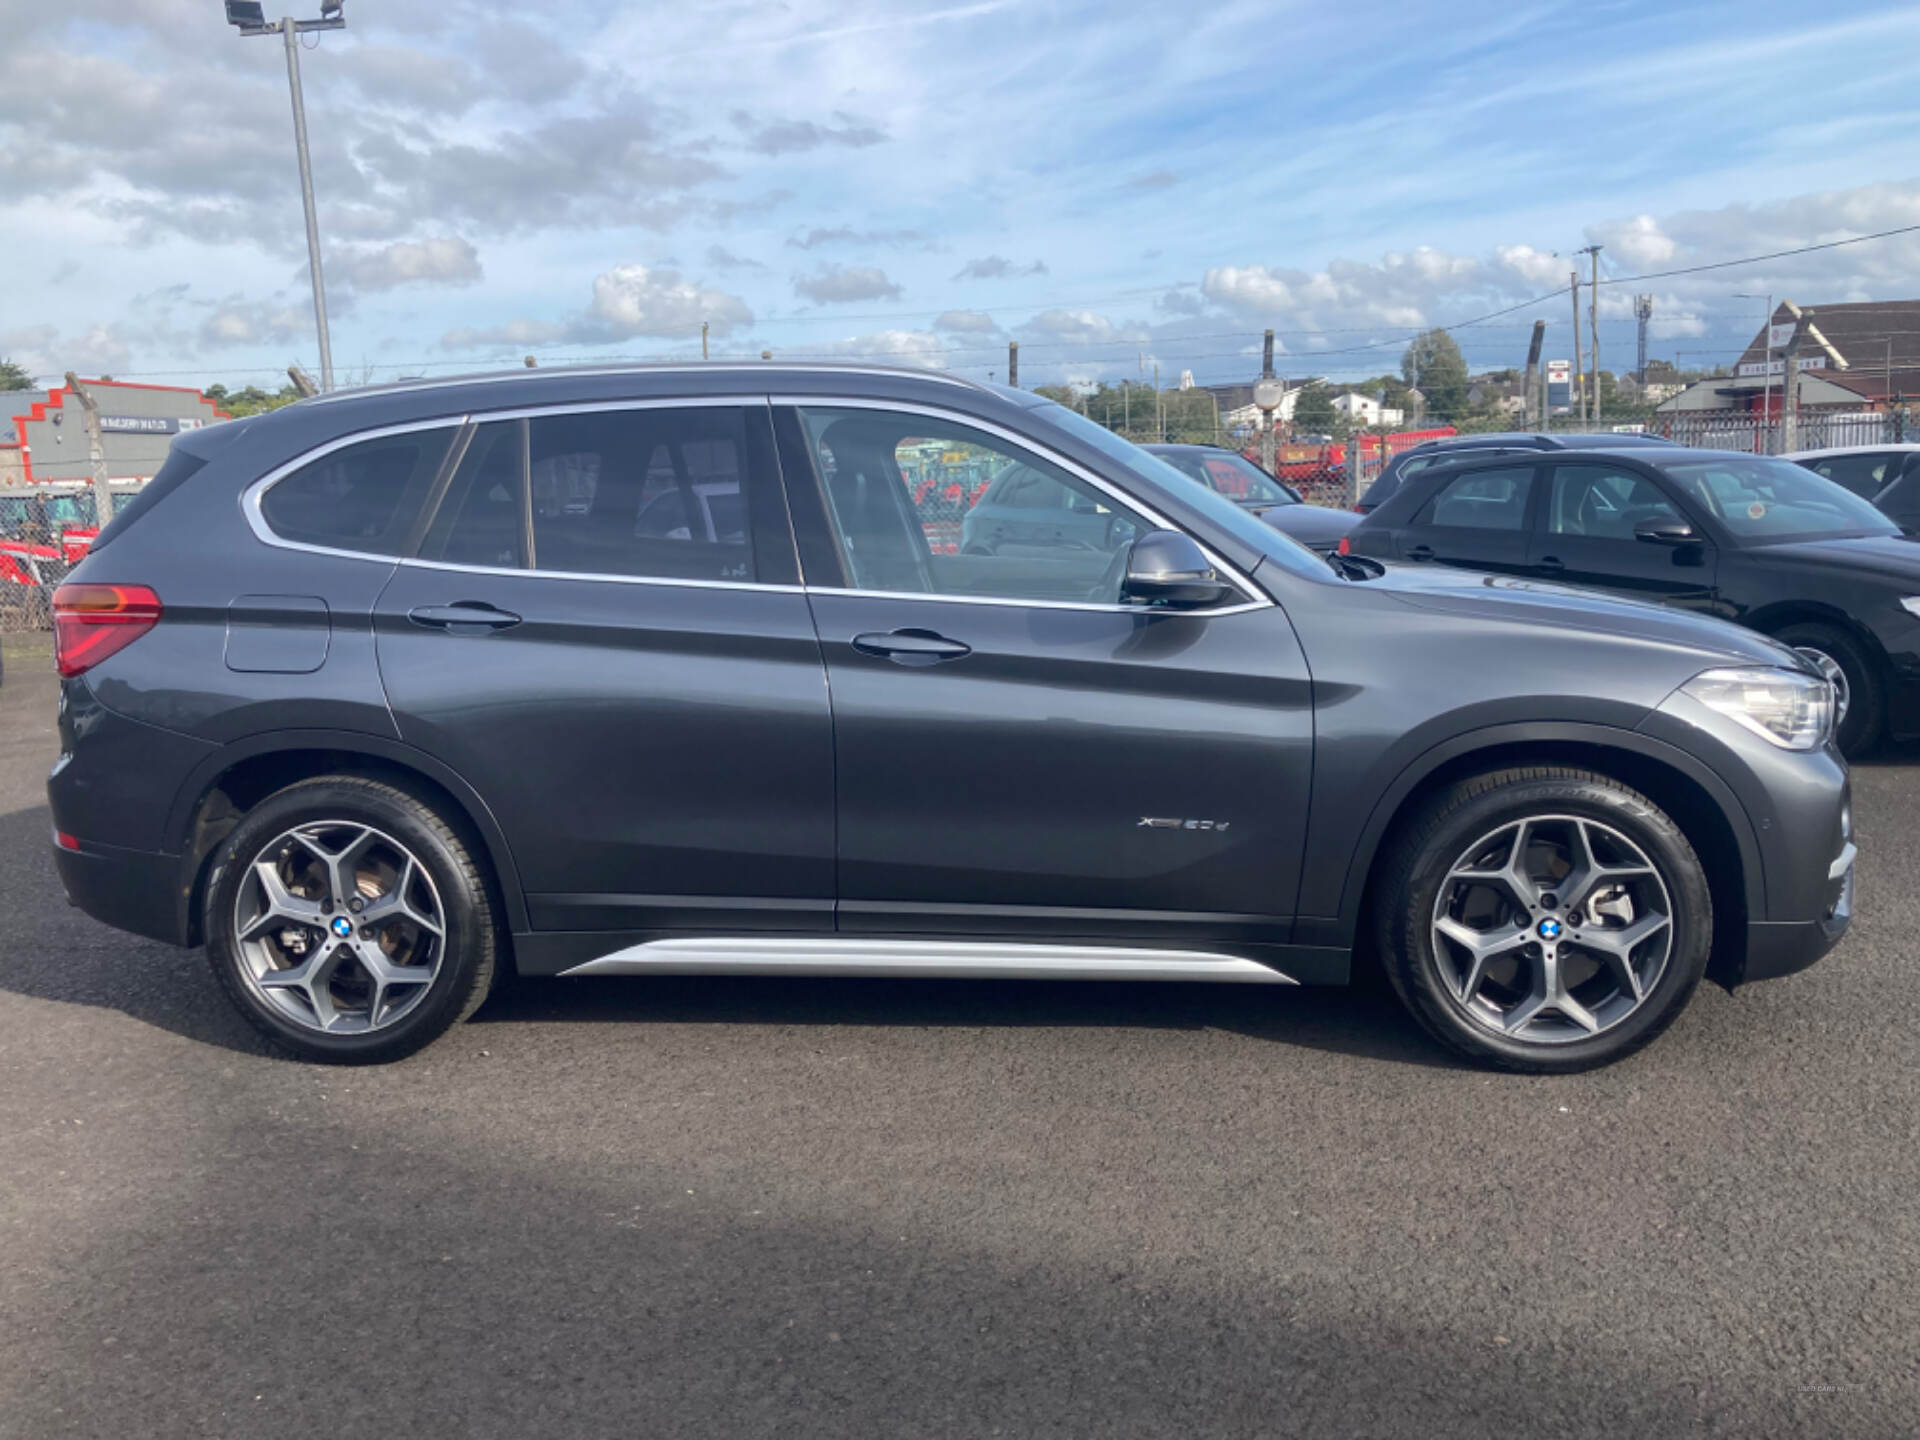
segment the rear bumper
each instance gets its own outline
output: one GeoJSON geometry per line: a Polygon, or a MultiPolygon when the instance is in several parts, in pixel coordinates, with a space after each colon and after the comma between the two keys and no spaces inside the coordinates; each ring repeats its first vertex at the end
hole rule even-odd
{"type": "Polygon", "coordinates": [[[94,918],[120,929],[177,946],[187,945],[186,900],[179,857],[86,843],[77,851],[54,844],[55,865],[69,902],[94,918]]]}

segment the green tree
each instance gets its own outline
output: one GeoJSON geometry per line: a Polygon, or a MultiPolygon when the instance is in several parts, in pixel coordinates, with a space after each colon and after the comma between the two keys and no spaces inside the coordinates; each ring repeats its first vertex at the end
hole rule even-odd
{"type": "Polygon", "coordinates": [[[250,385],[235,391],[217,383],[207,387],[203,394],[218,408],[234,419],[278,409],[301,398],[291,385],[283,386],[278,392],[267,392],[256,386],[250,385]]]}
{"type": "Polygon", "coordinates": [[[1316,383],[1305,386],[1294,405],[1293,422],[1296,432],[1317,433],[1331,433],[1336,429],[1340,418],[1332,403],[1332,398],[1323,384],[1316,383]]]}
{"type": "Polygon", "coordinates": [[[1464,418],[1467,412],[1468,370],[1458,345],[1444,329],[1431,329],[1416,337],[1403,355],[1402,372],[1407,384],[1419,389],[1425,395],[1428,416],[1436,421],[1449,422],[1464,418]]]}
{"type": "Polygon", "coordinates": [[[0,391],[20,391],[34,388],[34,377],[20,365],[10,359],[0,359],[0,391]]]}

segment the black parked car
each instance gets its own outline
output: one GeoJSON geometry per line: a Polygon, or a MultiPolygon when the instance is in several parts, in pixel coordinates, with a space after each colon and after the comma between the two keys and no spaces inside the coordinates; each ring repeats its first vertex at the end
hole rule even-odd
{"type": "Polygon", "coordinates": [[[1330,553],[1356,522],[1352,513],[1306,502],[1299,493],[1238,452],[1220,447],[1194,444],[1151,444],[1140,447],[1204,484],[1313,550],[1330,553]]]}
{"type": "Polygon", "coordinates": [[[1920,737],[1920,547],[1873,507],[1844,489],[1782,459],[1669,446],[1618,451],[1468,457],[1428,468],[1364,520],[1348,539],[1352,551],[1606,589],[1739,622],[1792,646],[1829,677],[1837,690],[1841,750],[1857,756],[1888,732],[1901,739],[1920,737]]]}
{"type": "Polygon", "coordinates": [[[1492,432],[1463,434],[1428,440],[1394,455],[1355,506],[1356,513],[1367,514],[1390,499],[1406,480],[1429,466],[1467,452],[1564,450],[1594,447],[1611,448],[1673,445],[1663,437],[1634,432],[1618,433],[1586,433],[1492,432]]]}
{"type": "Polygon", "coordinates": [[[1089,420],[1032,395],[920,372],[719,365],[529,372],[326,396],[180,436],[165,467],[57,594],[61,755],[49,783],[58,873],[80,907],[123,928],[206,951],[239,1011],[280,1045],[318,1061],[378,1061],[412,1050],[479,1005],[495,973],[965,976],[1341,983],[1364,925],[1413,1014],[1447,1043],[1500,1065],[1566,1071],[1614,1059],[1660,1031],[1709,967],[1731,984],[1810,965],[1848,926],[1852,892],[1847,770],[1830,743],[1832,689],[1791,650],[1738,628],[1674,611],[1441,570],[1317,556],[1089,420]],[[967,554],[915,490],[1024,465],[1116,519],[1099,533],[967,554]],[[647,524],[663,494],[681,497],[674,524],[647,524]]]}
{"type": "Polygon", "coordinates": [[[1868,500],[1903,529],[1911,533],[1920,530],[1920,444],[1885,444],[1798,452],[1782,456],[1868,500]]]}

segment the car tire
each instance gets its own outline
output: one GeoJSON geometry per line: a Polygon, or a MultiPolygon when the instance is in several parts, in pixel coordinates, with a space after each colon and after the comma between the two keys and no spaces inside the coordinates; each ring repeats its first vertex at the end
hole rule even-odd
{"type": "Polygon", "coordinates": [[[1684,1007],[1707,967],[1713,930],[1712,901],[1704,869],[1682,830],[1647,797],[1604,775],[1576,768],[1537,766],[1486,773],[1449,785],[1418,808],[1391,841],[1375,886],[1378,949],[1385,973],[1401,1001],[1426,1030],[1445,1045],[1484,1064],[1525,1073],[1573,1073],[1616,1061],[1653,1040],[1684,1007]],[[1481,877],[1502,847],[1535,892],[1527,907],[1513,902],[1518,882],[1481,877]],[[1582,844],[1593,885],[1583,887],[1572,863],[1582,844]],[[1536,885],[1573,884],[1578,894],[1559,894],[1536,885]],[[1557,944],[1541,940],[1550,919],[1557,944]],[[1556,856],[1571,866],[1556,876],[1556,856]],[[1472,949],[1454,937],[1470,934],[1472,949]],[[1507,947],[1481,961],[1476,955],[1507,947]]]}
{"type": "Polygon", "coordinates": [[[270,796],[247,813],[219,849],[207,884],[204,918],[209,961],[220,984],[243,1015],[279,1050],[306,1060],[334,1064],[383,1063],[413,1053],[477,1010],[492,988],[500,950],[492,888],[468,844],[428,802],[396,786],[359,777],[333,776],[300,782],[270,796]],[[344,904],[330,892],[343,887],[351,891],[344,904]]]}
{"type": "Polygon", "coordinates": [[[1861,642],[1840,627],[1818,623],[1793,624],[1774,633],[1775,638],[1800,652],[1824,670],[1830,665],[1837,668],[1846,684],[1846,711],[1836,728],[1836,743],[1848,760],[1859,758],[1871,752],[1881,738],[1885,718],[1884,691],[1878,667],[1861,642]]]}

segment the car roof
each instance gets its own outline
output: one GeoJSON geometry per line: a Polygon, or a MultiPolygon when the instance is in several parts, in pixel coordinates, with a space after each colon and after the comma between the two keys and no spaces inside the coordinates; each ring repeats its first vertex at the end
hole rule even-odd
{"type": "Polygon", "coordinates": [[[1845,446],[1787,452],[1778,457],[1794,461],[1874,453],[1899,452],[1905,453],[1920,452],[1920,443],[1893,442],[1886,443],[1845,446]]]}
{"type": "Polygon", "coordinates": [[[418,378],[337,390],[296,403],[311,407],[391,395],[414,395],[510,383],[563,385],[569,381],[605,377],[651,378],[694,374],[714,376],[750,373],[756,385],[777,385],[782,377],[874,376],[932,381],[990,393],[1000,389],[950,373],[906,366],[857,365],[831,362],[705,361],[681,363],[647,362],[509,369],[435,378],[418,378]]]}

